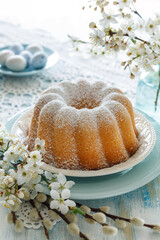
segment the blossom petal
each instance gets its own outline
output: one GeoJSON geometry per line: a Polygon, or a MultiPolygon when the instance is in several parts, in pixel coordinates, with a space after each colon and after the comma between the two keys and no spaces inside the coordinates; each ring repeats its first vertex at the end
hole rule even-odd
{"type": "Polygon", "coordinates": [[[66,200],[64,201],[65,205],[66,205],[70,207],[75,207],[76,205],[74,201],[70,200],[66,200]]]}
{"type": "Polygon", "coordinates": [[[51,177],[53,177],[51,172],[45,171],[45,177],[50,180],[53,178],[51,177]]]}
{"type": "Polygon", "coordinates": [[[62,190],[62,191],[61,195],[63,199],[66,199],[70,197],[70,190],[69,189],[66,189],[62,190]]]}
{"type": "Polygon", "coordinates": [[[58,182],[54,182],[50,184],[50,187],[54,190],[58,190],[60,186],[60,183],[58,182]]]}
{"type": "Polygon", "coordinates": [[[67,181],[65,185],[66,188],[69,189],[76,183],[73,181],[67,181]]]}
{"type": "Polygon", "coordinates": [[[61,204],[59,207],[60,210],[62,214],[66,214],[69,210],[68,206],[64,205],[66,204],[61,204]]]}
{"type": "Polygon", "coordinates": [[[61,173],[59,173],[57,177],[58,182],[63,185],[66,183],[66,177],[61,173]]]}
{"type": "Polygon", "coordinates": [[[56,200],[54,200],[50,202],[50,208],[53,209],[58,209],[59,207],[59,202],[56,200]]]}
{"type": "Polygon", "coordinates": [[[58,200],[60,197],[59,193],[55,190],[51,190],[50,193],[51,197],[56,200],[58,200]]]}

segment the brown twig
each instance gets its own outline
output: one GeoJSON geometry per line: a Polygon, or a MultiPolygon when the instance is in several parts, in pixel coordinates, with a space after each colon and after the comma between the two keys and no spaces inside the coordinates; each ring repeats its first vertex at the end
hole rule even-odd
{"type": "MultiPolygon", "coordinates": [[[[107,213],[103,211],[99,208],[88,207],[90,208],[92,212],[101,212],[105,214],[106,216],[106,217],[110,218],[115,221],[116,219],[123,220],[127,222],[131,223],[131,219],[129,218],[122,217],[107,213]]],[[[152,224],[144,224],[143,226],[153,229],[155,226],[152,224]]],[[[82,204],[76,202],[77,207],[78,207],[82,206],[82,204]]]]}
{"type": "Polygon", "coordinates": [[[35,208],[36,208],[37,211],[39,216],[42,221],[43,226],[45,231],[45,234],[48,240],[49,240],[49,235],[48,231],[43,222],[43,218],[39,210],[37,209],[35,204],[33,200],[30,200],[31,205],[35,208]]]}

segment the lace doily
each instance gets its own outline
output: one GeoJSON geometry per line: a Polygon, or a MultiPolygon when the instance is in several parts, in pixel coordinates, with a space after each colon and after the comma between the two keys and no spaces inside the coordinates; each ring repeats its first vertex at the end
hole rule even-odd
{"type": "MultiPolygon", "coordinates": [[[[43,226],[42,221],[43,220],[39,219],[36,221],[32,221],[29,216],[30,216],[30,213],[33,208],[33,207],[30,203],[26,201],[21,204],[20,208],[16,213],[16,215],[17,219],[21,219],[23,221],[24,225],[24,227],[29,228],[37,229],[43,226]]],[[[55,225],[57,221],[61,221],[60,220],[56,220],[56,221],[52,219],[48,216],[48,208],[43,204],[41,204],[41,206],[39,210],[43,218],[48,218],[53,224],[54,225],[55,225]]]]}

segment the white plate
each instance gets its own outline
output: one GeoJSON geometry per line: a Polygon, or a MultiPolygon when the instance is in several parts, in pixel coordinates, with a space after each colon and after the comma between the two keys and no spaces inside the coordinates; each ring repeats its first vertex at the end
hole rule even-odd
{"type": "MultiPolygon", "coordinates": [[[[153,148],[155,144],[156,139],[156,135],[154,129],[151,124],[142,114],[137,111],[135,111],[135,118],[136,126],[139,132],[138,141],[139,139],[140,146],[136,153],[130,157],[128,161],[113,166],[109,168],[106,168],[98,170],[90,170],[88,171],[76,170],[60,169],[45,163],[42,167],[42,169],[49,171],[49,172],[58,173],[60,172],[67,176],[78,177],[94,177],[99,176],[108,175],[128,170],[135,166],[142,161],[149,155],[153,148]]],[[[24,111],[20,113],[18,118],[13,125],[12,130],[12,134],[16,135],[21,138],[26,138],[30,124],[33,112],[33,108],[29,108],[25,113],[24,111]]]]}
{"type": "MultiPolygon", "coordinates": [[[[23,71],[19,72],[15,72],[10,70],[5,67],[2,67],[0,64],[0,74],[7,75],[7,76],[20,77],[25,77],[33,75],[45,70],[49,69],[50,68],[56,64],[59,58],[59,56],[57,52],[55,52],[48,48],[43,46],[44,51],[48,57],[47,60],[47,62],[44,68],[36,70],[32,68],[27,68],[23,71]]],[[[3,48],[0,48],[0,52],[1,51],[5,49],[7,49],[10,47],[8,46],[7,46],[3,48]]],[[[28,45],[24,44],[23,44],[24,48],[28,45]]]]}

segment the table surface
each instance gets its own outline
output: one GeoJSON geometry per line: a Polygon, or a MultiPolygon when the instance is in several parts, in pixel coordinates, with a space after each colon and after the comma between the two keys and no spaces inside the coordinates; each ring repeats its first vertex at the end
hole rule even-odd
{"type": "MultiPolygon", "coordinates": [[[[138,78],[133,80],[129,80],[128,73],[121,69],[119,61],[112,56],[105,58],[97,59],[96,57],[90,58],[87,56],[79,56],[72,53],[70,42],[60,43],[57,41],[47,32],[38,30],[25,30],[17,26],[3,22],[0,22],[0,47],[9,44],[13,41],[18,41],[21,35],[21,42],[26,43],[33,42],[34,41],[49,47],[59,52],[60,60],[54,67],[47,71],[31,77],[21,78],[0,76],[0,122],[6,122],[9,117],[21,110],[34,104],[37,98],[43,90],[55,82],[59,81],[76,79],[77,77],[89,79],[101,80],[105,80],[109,86],[116,86],[122,89],[134,104],[135,100],[137,83],[138,78]]],[[[80,202],[96,207],[104,205],[107,205],[111,207],[111,213],[127,217],[139,216],[145,219],[146,223],[156,223],[160,222],[159,209],[160,211],[160,203],[159,199],[160,195],[160,177],[158,177],[148,184],[132,192],[119,196],[100,200],[82,201],[80,202]]],[[[0,207],[0,240],[8,239],[11,240],[40,240],[45,239],[44,231],[42,228],[38,230],[29,229],[25,229],[24,232],[19,234],[14,232],[13,226],[7,224],[6,219],[7,209],[0,207]]],[[[118,240],[130,240],[143,239],[148,240],[152,239],[156,240],[160,239],[160,236],[149,229],[129,226],[124,231],[119,231],[117,236],[113,239],[118,240]]],[[[55,225],[53,229],[50,233],[51,240],[68,240],[77,239],[79,238],[73,237],[66,231],[66,225],[61,221],[55,225]]],[[[79,224],[84,233],[87,232],[92,240],[109,239],[102,234],[99,226],[86,224],[79,217],[79,224]]]]}

